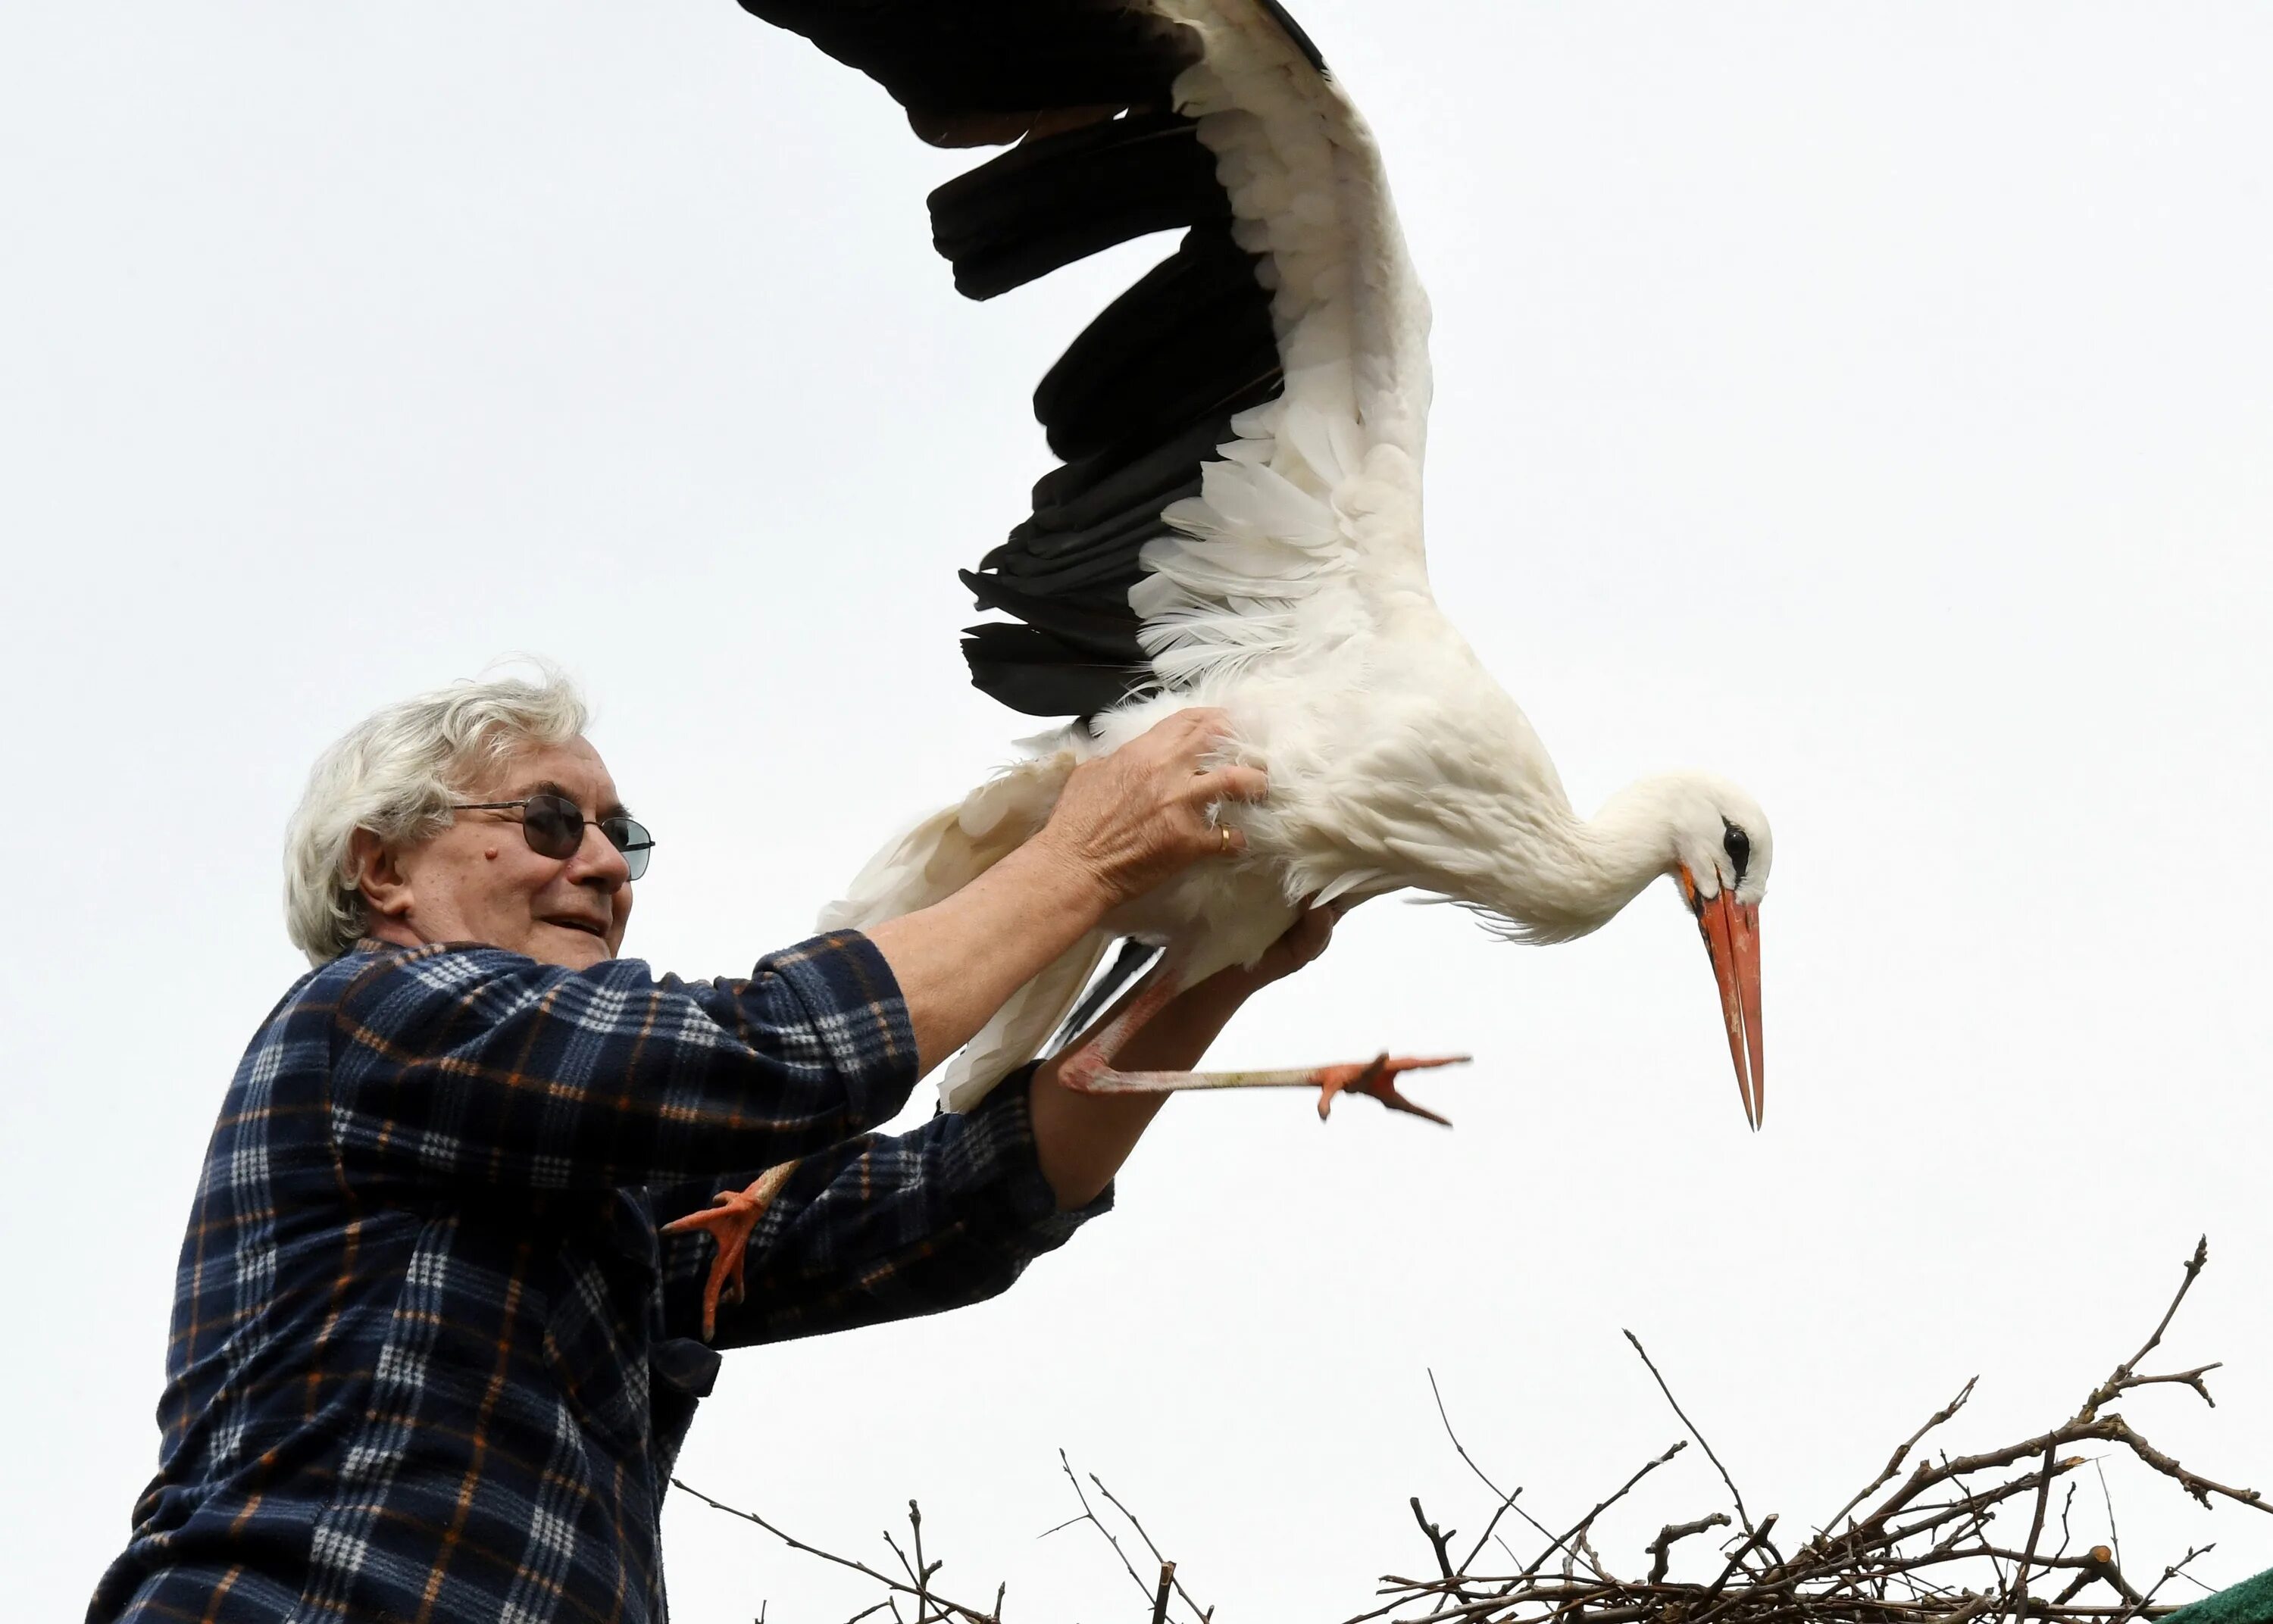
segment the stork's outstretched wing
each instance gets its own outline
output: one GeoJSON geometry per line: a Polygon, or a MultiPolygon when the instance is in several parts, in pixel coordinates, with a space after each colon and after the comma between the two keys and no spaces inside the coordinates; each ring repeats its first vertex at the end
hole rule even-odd
{"type": "Polygon", "coordinates": [[[976,685],[1016,709],[1038,715],[1088,715],[1154,685],[1182,690],[1228,669],[1332,645],[1427,586],[1420,542],[1420,476],[1429,395],[1427,303],[1409,265],[1371,134],[1300,29],[1274,0],[740,0],[754,15],[795,31],[877,79],[902,103],[917,134],[939,146],[1017,145],[932,194],[934,237],[966,296],[987,299],[1100,250],[1152,231],[1187,227],[1181,246],[1095,319],[1039,385],[1034,407],[1061,465],[1034,487],[1032,513],[964,579],[982,605],[1015,617],[969,629],[964,645],[976,685]]]}

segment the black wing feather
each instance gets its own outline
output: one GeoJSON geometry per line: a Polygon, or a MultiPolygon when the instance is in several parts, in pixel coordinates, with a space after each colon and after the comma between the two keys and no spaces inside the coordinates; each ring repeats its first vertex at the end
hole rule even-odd
{"type": "MultiPolygon", "coordinates": [[[[1063,463],[1034,486],[1031,513],[963,578],[981,606],[1015,617],[968,628],[963,647],[974,685],[1012,708],[1039,716],[1088,715],[1155,683],[1126,594],[1142,577],[1139,550],[1165,531],[1161,509],[1197,490],[1200,465],[1230,436],[1230,416],[1277,397],[1284,378],[1257,258],[1232,241],[1229,205],[1192,122],[1172,110],[1172,83],[1198,56],[1195,37],[1128,0],[739,0],[754,16],[794,31],[885,86],[925,138],[950,146],[1020,140],[1020,144],[936,190],[930,199],[934,241],[966,296],[988,299],[1099,251],[1151,232],[1187,228],[1179,249],[1099,315],[1039,385],[1034,410],[1063,463]]],[[[1258,0],[1318,71],[1324,61],[1277,0],[1258,0]]]]}
{"type": "Polygon", "coordinates": [[[1031,139],[934,191],[929,200],[934,245],[953,264],[957,290],[974,299],[987,299],[1135,236],[1230,216],[1228,203],[1215,178],[1213,157],[1198,143],[1191,122],[1170,113],[1136,114],[1031,139]]]}
{"type": "Polygon", "coordinates": [[[1267,303],[1258,298],[1253,258],[1234,243],[1227,228],[1189,230],[1178,251],[1134,284],[1093,321],[1044,377],[1034,395],[1035,415],[1046,429],[1051,449],[1069,462],[1133,440],[1152,444],[1198,418],[1219,415],[1227,393],[1259,378],[1277,381],[1280,364],[1267,303]]]}

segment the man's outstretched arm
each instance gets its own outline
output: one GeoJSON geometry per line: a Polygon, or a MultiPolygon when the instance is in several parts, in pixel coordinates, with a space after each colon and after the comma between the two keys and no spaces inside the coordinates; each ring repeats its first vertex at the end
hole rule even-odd
{"type": "MultiPolygon", "coordinates": [[[[787,1173],[747,1241],[744,1296],[719,1306],[708,1294],[710,1241],[666,1231],[663,1261],[667,1323],[676,1336],[701,1333],[720,1349],[806,1336],[957,1307],[1005,1290],[1034,1256],[1061,1246],[1084,1220],[1105,1209],[1108,1183],[1158,1109],[1160,1097],[1085,1096],[1059,1085],[1047,1062],[1010,1074],[969,1114],[942,1113],[905,1134],[872,1134],[806,1157],[787,1173]]],[[[1131,1038],[1124,1051],[1160,1067],[1189,1066],[1248,995],[1315,957],[1326,945],[1338,909],[1309,911],[1252,969],[1228,970],[1187,991],[1131,1038]]],[[[692,1181],[649,1192],[654,1216],[665,1224],[709,1207],[714,1181],[692,1181]]]]}
{"type": "MultiPolygon", "coordinates": [[[[1102,1193],[1169,1096],[1159,1094],[1098,1094],[1076,1091],[1057,1081],[1062,1061],[1093,1039],[1141,990],[1134,987],[1091,1028],[1037,1071],[1031,1088],[1031,1112],[1038,1160],[1062,1211],[1084,1208],[1102,1193]]],[[[1294,972],[1324,951],[1342,906],[1307,909],[1253,967],[1227,969],[1186,990],[1126,1041],[1115,1057],[1115,1064],[1129,1071],[1184,1071],[1193,1069],[1237,1009],[1261,987],[1294,972]]]]}

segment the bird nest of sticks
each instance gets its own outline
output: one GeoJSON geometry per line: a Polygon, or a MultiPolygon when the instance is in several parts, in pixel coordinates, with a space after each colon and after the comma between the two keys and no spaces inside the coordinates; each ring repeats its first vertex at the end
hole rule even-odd
{"type": "MultiPolygon", "coordinates": [[[[2205,1378],[2218,1364],[2164,1372],[2144,1370],[2208,1260],[2206,1239],[2192,1253],[2175,1295],[2149,1337],[2056,1426],[2006,1446],[1954,1457],[1926,1441],[1967,1405],[1973,1381],[1894,1448],[1879,1473],[1801,1540],[1774,1513],[1756,1517],[1638,1339],[1625,1333],[1689,1435],[1641,1467],[1577,1522],[1559,1530],[1534,1519],[1474,1463],[1437,1403],[1452,1447],[1497,1501],[1481,1533],[1467,1542],[1431,1520],[1417,1496],[1408,1505],[1429,1550],[1427,1568],[1383,1575],[1374,1598],[1344,1624],[1970,1624],[1970,1620],[2033,1620],[2059,1624],[2127,1624],[2171,1614],[2183,1599],[2169,1593],[2209,1545],[2155,1568],[2127,1567],[2114,1536],[2112,1500],[2104,1501],[2110,1543],[2082,1546],[2070,1531],[2081,1468],[2124,1451],[2208,1508],[2220,1502],[2273,1513],[2260,1492],[2211,1481],[2158,1448],[2111,1406],[2146,1387],[2185,1387],[2213,1404],[2205,1378]],[[1693,1441],[1720,1472],[1729,1506],[1664,1527],[1632,1558],[1612,1565],[1594,1543],[1599,1521],[1693,1441]],[[1698,1578],[1674,1580],[1669,1572],[1684,1542],[1710,1541],[1717,1553],[1698,1578]],[[1519,1530],[1537,1554],[1522,1558],[1519,1530]]],[[[984,1604],[950,1598],[939,1585],[943,1561],[925,1553],[920,1508],[910,1501],[908,1539],[883,1537],[895,1561],[876,1566],[800,1541],[760,1514],[724,1504],[675,1479],[694,1498],[755,1524],[803,1553],[860,1575],[884,1593],[850,1621],[890,1619],[900,1624],[1003,1624],[1006,1589],[984,1604]]],[[[1137,1593],[1122,1616],[1159,1624],[1212,1624],[1214,1609],[1197,1600],[1137,1517],[1092,1474],[1095,1501],[1062,1453],[1060,1461],[1081,1508],[1059,1529],[1089,1524],[1107,1541],[1137,1593]]]]}

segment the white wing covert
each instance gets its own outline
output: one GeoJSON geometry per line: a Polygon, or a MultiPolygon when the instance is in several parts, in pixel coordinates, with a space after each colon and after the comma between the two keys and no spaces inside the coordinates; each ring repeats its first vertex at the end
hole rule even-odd
{"type": "Polygon", "coordinates": [[[1330,645],[1384,592],[1428,590],[1421,550],[1420,484],[1430,385],[1426,350],[1429,308],[1407,255],[1371,131],[1290,19],[1250,4],[1159,0],[1159,7],[1200,34],[1204,57],[1177,79],[1173,94],[1210,152],[1230,206],[1234,242],[1255,256],[1257,279],[1267,291],[1284,384],[1279,397],[1233,417],[1234,435],[1202,468],[1202,491],[1163,511],[1174,533],[1147,543],[1139,558],[1150,573],[1129,594],[1156,675],[1168,687],[1188,686],[1258,657],[1330,645]]]}

